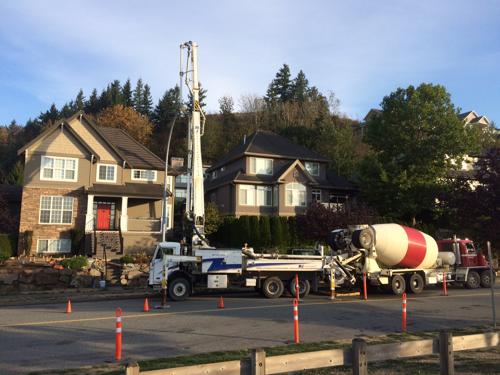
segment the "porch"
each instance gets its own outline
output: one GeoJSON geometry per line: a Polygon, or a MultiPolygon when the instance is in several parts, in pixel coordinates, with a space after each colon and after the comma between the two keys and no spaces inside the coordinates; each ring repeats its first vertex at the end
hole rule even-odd
{"type": "MultiPolygon", "coordinates": [[[[154,186],[150,185],[126,184],[121,186],[112,186],[108,185],[104,187],[95,185],[87,190],[87,204],[85,214],[85,227],[86,237],[89,241],[88,251],[95,256],[102,257],[105,249],[109,251],[107,257],[113,257],[133,251],[143,251],[161,237],[163,201],[162,196],[163,192],[161,185],[154,186]]],[[[167,200],[166,215],[166,225],[167,231],[173,227],[171,197],[167,200]]]]}

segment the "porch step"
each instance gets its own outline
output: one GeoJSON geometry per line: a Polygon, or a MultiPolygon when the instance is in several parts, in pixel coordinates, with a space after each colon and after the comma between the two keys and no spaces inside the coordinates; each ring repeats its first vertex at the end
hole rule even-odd
{"type": "Polygon", "coordinates": [[[104,247],[106,247],[106,257],[110,259],[115,258],[120,254],[122,254],[122,247],[121,236],[119,231],[96,231],[93,237],[93,253],[96,257],[100,258],[104,258],[104,247]]]}

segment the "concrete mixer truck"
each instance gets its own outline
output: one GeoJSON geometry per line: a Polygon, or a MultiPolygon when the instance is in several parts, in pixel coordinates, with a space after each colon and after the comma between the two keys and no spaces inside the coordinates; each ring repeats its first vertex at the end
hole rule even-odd
{"type": "Polygon", "coordinates": [[[426,286],[439,284],[443,283],[444,278],[451,283],[462,283],[467,288],[489,287],[493,281],[490,276],[489,267],[484,256],[476,250],[472,241],[467,239],[449,239],[437,241],[429,235],[415,229],[396,224],[378,224],[374,225],[359,225],[344,229],[338,229],[331,232],[329,243],[334,255],[333,260],[337,263],[335,277],[338,285],[347,286],[359,282],[365,272],[368,285],[381,288],[398,295],[408,292],[417,294],[422,292],[426,286]]]}

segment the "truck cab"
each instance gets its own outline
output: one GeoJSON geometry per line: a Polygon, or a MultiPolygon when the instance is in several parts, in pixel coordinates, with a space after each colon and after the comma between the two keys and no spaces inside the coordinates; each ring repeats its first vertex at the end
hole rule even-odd
{"type": "MultiPolygon", "coordinates": [[[[181,256],[181,247],[180,243],[176,242],[161,242],[157,244],[150,263],[149,285],[153,286],[160,284],[163,277],[163,273],[164,267],[163,261],[164,255],[174,255],[181,256]]],[[[174,271],[179,267],[178,262],[169,261],[167,265],[168,274],[174,271]]]]}
{"type": "Polygon", "coordinates": [[[438,240],[437,242],[439,251],[441,252],[445,251],[454,253],[456,260],[456,264],[462,267],[487,267],[487,262],[483,254],[479,253],[476,249],[472,240],[466,239],[456,239],[456,248],[454,248],[455,239],[445,239],[443,240],[438,240]]]}

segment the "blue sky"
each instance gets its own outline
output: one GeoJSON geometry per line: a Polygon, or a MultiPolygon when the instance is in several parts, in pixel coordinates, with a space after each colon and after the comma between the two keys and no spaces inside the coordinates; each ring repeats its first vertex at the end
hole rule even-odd
{"type": "Polygon", "coordinates": [[[361,1],[278,1],[262,0],[240,1],[217,1],[213,0],[184,2],[111,0],[63,1],[12,0],[0,2],[0,124],[6,124],[15,118],[20,124],[46,110],[53,101],[59,106],[74,97],[81,87],[87,96],[95,86],[100,90],[113,79],[136,81],[140,77],[151,85],[155,103],[166,88],[176,85],[178,77],[178,46],[182,41],[195,40],[200,44],[200,80],[208,92],[208,111],[218,111],[218,97],[231,94],[237,104],[242,94],[264,94],[270,81],[283,63],[288,63],[294,75],[302,68],[311,83],[324,92],[333,91],[341,101],[341,111],[355,119],[362,119],[369,109],[378,106],[384,96],[397,88],[427,82],[444,84],[451,93],[453,102],[464,110],[473,109],[499,124],[500,116],[500,1],[405,1],[401,0],[361,1]]]}

